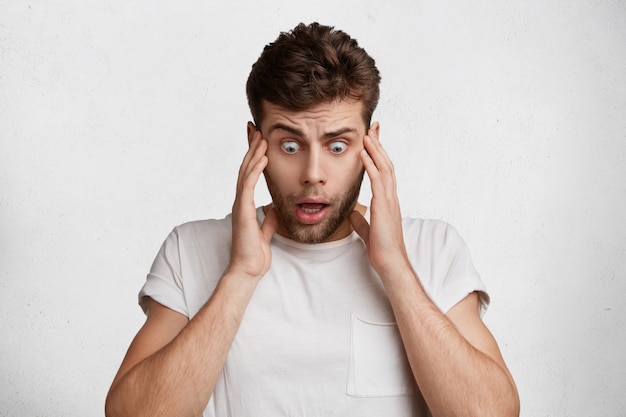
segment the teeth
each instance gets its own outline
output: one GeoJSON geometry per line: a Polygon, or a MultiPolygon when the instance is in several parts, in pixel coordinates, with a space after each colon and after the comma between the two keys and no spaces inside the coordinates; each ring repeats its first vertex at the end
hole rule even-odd
{"type": "Polygon", "coordinates": [[[301,204],[300,207],[303,212],[308,214],[312,214],[320,212],[324,207],[324,205],[322,204],[301,204]]]}
{"type": "Polygon", "coordinates": [[[316,213],[322,210],[320,209],[322,208],[312,208],[302,207],[302,209],[305,213],[309,214],[316,213]]]}

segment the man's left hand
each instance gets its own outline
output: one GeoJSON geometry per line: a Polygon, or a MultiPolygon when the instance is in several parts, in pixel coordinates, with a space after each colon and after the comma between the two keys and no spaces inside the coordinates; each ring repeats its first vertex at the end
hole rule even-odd
{"type": "Polygon", "coordinates": [[[359,234],[366,244],[368,259],[373,267],[381,277],[386,276],[391,272],[410,267],[403,238],[401,211],[397,194],[396,179],[393,164],[379,141],[378,132],[378,123],[374,123],[364,138],[364,147],[360,156],[371,183],[372,197],[370,208],[370,225],[359,212],[353,211],[350,216],[350,221],[355,231],[359,234]]]}

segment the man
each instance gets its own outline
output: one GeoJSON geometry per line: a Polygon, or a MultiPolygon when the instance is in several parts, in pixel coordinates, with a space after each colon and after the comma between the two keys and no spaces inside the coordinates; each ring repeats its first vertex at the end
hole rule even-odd
{"type": "Polygon", "coordinates": [[[139,297],[148,319],[133,341],[112,384],[106,403],[107,416],[422,416],[518,416],[519,402],[515,385],[495,341],[479,317],[489,301],[465,245],[455,230],[443,222],[401,218],[393,167],[379,140],[379,124],[370,121],[378,100],[380,77],[373,59],[346,34],[317,24],[299,25],[267,46],[253,67],[247,83],[247,94],[254,121],[247,124],[249,148],[240,168],[232,214],[222,220],[192,222],[175,228],[163,244],[139,297]],[[263,172],[273,201],[268,206],[255,208],[252,191],[263,172]],[[364,172],[370,177],[373,197],[369,208],[356,202],[364,172]]]}

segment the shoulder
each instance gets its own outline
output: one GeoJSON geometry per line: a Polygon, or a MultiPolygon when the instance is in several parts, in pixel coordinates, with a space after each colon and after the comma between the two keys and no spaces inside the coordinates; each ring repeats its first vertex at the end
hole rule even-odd
{"type": "Polygon", "coordinates": [[[486,288],[473,264],[469,249],[465,241],[453,226],[445,221],[432,219],[415,219],[405,218],[403,222],[405,237],[405,243],[410,260],[426,291],[442,312],[446,312],[469,294],[473,292],[480,292],[480,311],[483,315],[489,302],[489,297],[486,288]]]}
{"type": "Polygon", "coordinates": [[[197,242],[202,241],[213,241],[217,239],[229,238],[232,230],[232,219],[230,214],[223,219],[206,219],[189,221],[178,225],[174,228],[170,234],[170,238],[174,236],[179,243],[184,242],[193,241],[197,242]]]}
{"type": "Polygon", "coordinates": [[[431,246],[446,246],[464,244],[464,241],[456,229],[449,223],[442,220],[434,219],[428,219],[405,217],[403,220],[403,230],[408,241],[415,241],[424,244],[428,243],[431,246]]]}
{"type": "Polygon", "coordinates": [[[427,264],[437,265],[440,267],[457,265],[460,262],[468,265],[469,270],[474,268],[469,265],[471,262],[471,256],[466,242],[454,226],[444,221],[435,219],[417,219],[405,218],[403,225],[405,243],[408,253],[417,257],[422,265],[427,264]]]}
{"type": "Polygon", "coordinates": [[[225,218],[219,219],[205,219],[189,221],[178,225],[174,229],[175,232],[181,235],[195,234],[196,233],[210,231],[214,231],[218,232],[224,230],[230,231],[232,226],[232,218],[230,213],[225,218]]]}
{"type": "Polygon", "coordinates": [[[193,317],[211,295],[228,263],[230,251],[230,243],[232,234],[230,215],[222,219],[211,219],[191,221],[176,226],[167,237],[154,261],[146,282],[140,293],[139,298],[143,308],[148,308],[143,299],[147,296],[161,304],[188,317],[193,317]]]}
{"type": "Polygon", "coordinates": [[[165,257],[171,262],[179,263],[180,259],[187,254],[199,253],[197,251],[206,251],[215,248],[213,251],[223,246],[230,246],[232,231],[232,227],[231,216],[229,215],[222,219],[209,219],[189,221],[178,225],[171,230],[163,243],[158,257],[165,257]]]}

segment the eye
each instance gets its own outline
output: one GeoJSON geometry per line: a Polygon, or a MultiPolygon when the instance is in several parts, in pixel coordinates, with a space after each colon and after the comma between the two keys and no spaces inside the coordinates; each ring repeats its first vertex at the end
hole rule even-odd
{"type": "Polygon", "coordinates": [[[331,152],[335,154],[339,154],[343,153],[346,149],[347,148],[347,144],[343,142],[339,141],[333,141],[332,143],[331,141],[329,148],[331,152]]]}
{"type": "Polygon", "coordinates": [[[286,141],[281,143],[281,146],[284,151],[289,154],[293,154],[297,152],[300,148],[300,146],[297,142],[293,141],[286,141]]]}

